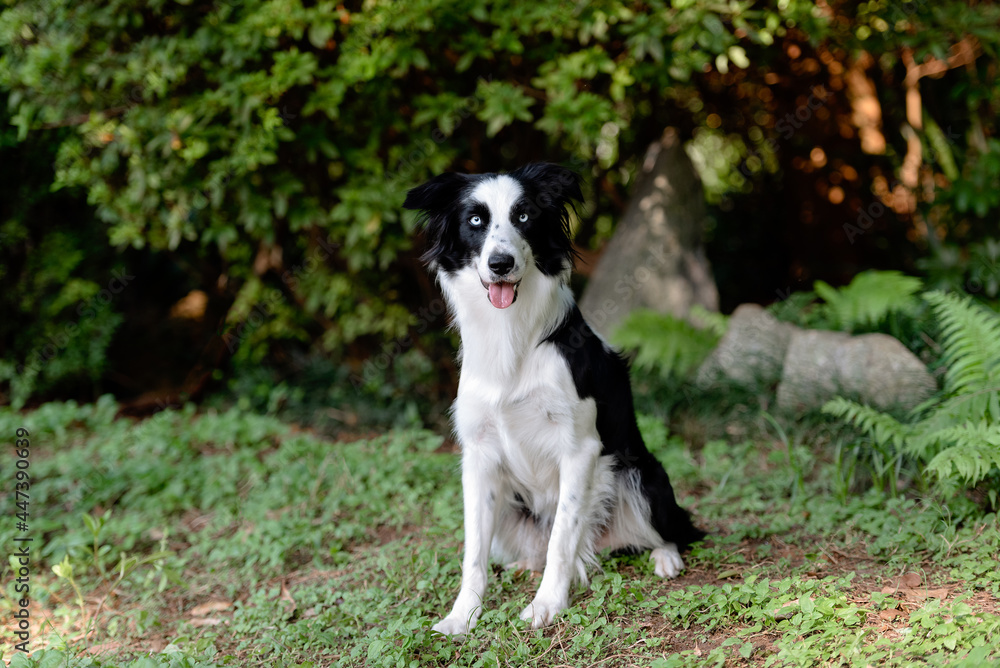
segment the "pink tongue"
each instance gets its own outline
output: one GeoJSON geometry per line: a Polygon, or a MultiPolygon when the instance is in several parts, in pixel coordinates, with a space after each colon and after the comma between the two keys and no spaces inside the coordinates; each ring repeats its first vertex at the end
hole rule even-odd
{"type": "Polygon", "coordinates": [[[492,305],[497,308],[502,309],[509,307],[514,302],[514,288],[512,283],[489,283],[488,290],[489,299],[492,305]]]}

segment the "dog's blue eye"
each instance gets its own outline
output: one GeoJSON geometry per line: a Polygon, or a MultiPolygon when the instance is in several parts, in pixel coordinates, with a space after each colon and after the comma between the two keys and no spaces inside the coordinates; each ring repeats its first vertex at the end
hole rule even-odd
{"type": "Polygon", "coordinates": [[[469,221],[470,225],[478,227],[482,224],[482,220],[480,216],[477,215],[470,217],[469,221]]]}
{"type": "Polygon", "coordinates": [[[519,222],[523,223],[528,221],[528,215],[527,213],[523,213],[518,217],[519,222]]]}

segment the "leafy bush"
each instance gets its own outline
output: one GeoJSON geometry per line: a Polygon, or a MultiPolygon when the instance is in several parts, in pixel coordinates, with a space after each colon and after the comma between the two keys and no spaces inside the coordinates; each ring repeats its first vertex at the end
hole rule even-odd
{"type": "MultiPolygon", "coordinates": [[[[1000,298],[1000,240],[996,235],[996,222],[1000,216],[1000,140],[991,139],[973,142],[959,175],[956,168],[947,178],[953,182],[944,187],[939,184],[935,191],[936,197],[929,216],[940,219],[939,226],[947,230],[946,243],[932,245],[933,254],[918,261],[918,266],[929,275],[929,285],[943,289],[965,291],[996,303],[1000,298]]],[[[935,153],[952,156],[952,146],[942,136],[935,153]]],[[[995,97],[999,94],[994,86],[989,96],[995,97]]]]}
{"type": "MultiPolygon", "coordinates": [[[[57,289],[39,295],[23,278],[16,260],[58,232],[49,224],[32,231],[36,246],[21,242],[24,216],[8,209],[8,202],[63,203],[89,221],[74,230],[76,248],[157,250],[197,275],[200,288],[226,304],[224,337],[237,346],[236,361],[256,365],[278,344],[300,349],[318,341],[324,353],[365,356],[383,341],[412,335],[420,321],[410,307],[427,300],[431,286],[411,279],[420,271],[412,251],[413,220],[398,213],[405,189],[439,171],[498,169],[540,158],[571,164],[596,183],[580,227],[584,243],[605,238],[632,184],[640,156],[668,123],[679,126],[685,138],[710,129],[741,149],[726,152],[724,191],[747,190],[762,168],[778,173],[782,116],[797,110],[800,90],[818,77],[803,74],[830,54],[841,69],[859,50],[882,54],[877,63],[888,84],[901,52],[947,60],[947,47],[974,33],[984,53],[996,53],[1000,40],[997,6],[957,2],[835,3],[822,9],[809,0],[752,3],[662,2],[541,3],[522,0],[499,4],[481,0],[376,0],[310,3],[288,0],[154,2],[27,0],[5,4],[0,17],[0,94],[4,180],[0,185],[0,270],[11,301],[20,303],[24,336],[2,333],[7,376],[33,354],[33,342],[63,315],[45,307],[57,289]],[[37,156],[49,171],[22,182],[17,178],[25,156],[37,156]]],[[[933,154],[962,178],[951,201],[941,194],[937,204],[960,211],[949,230],[975,229],[974,243],[986,243],[982,225],[995,210],[994,74],[982,67],[950,71],[948,85],[963,96],[954,113],[971,127],[967,138],[933,154]]],[[[78,383],[101,373],[100,343],[64,369],[78,383]]],[[[61,275],[102,286],[101,272],[81,265],[61,275]]],[[[902,105],[884,105],[885,128],[899,127],[902,105]]],[[[774,245],[769,220],[755,226],[774,245]]],[[[974,272],[959,253],[955,272],[974,272]]],[[[29,394],[29,380],[20,380],[19,397],[29,394]]],[[[109,315],[99,340],[115,327],[109,315]]],[[[730,255],[752,256],[734,244],[730,255]]],[[[888,151],[885,160],[898,162],[898,151],[888,151]]]]}
{"type": "Polygon", "coordinates": [[[724,332],[725,323],[724,317],[717,314],[701,314],[709,328],[701,329],[684,320],[648,309],[637,309],[629,314],[618,327],[611,338],[614,344],[635,353],[634,364],[639,369],[657,371],[663,378],[672,377],[683,378],[699,366],[716,345],[724,332]]]}
{"type": "Polygon", "coordinates": [[[914,296],[923,288],[920,279],[903,275],[897,271],[864,271],[855,276],[849,285],[836,290],[823,281],[815,281],[814,292],[826,302],[819,308],[821,318],[831,324],[832,328],[853,331],[877,326],[888,317],[897,314],[911,314],[918,308],[918,301],[914,296]]]}
{"type": "Polygon", "coordinates": [[[1000,238],[986,238],[980,241],[964,244],[960,247],[956,245],[948,245],[942,248],[936,256],[919,261],[919,266],[928,273],[928,281],[931,286],[967,292],[977,296],[984,301],[991,300],[995,305],[1000,297],[1000,238]]]}
{"type": "Polygon", "coordinates": [[[856,334],[879,332],[893,336],[928,363],[938,356],[930,349],[924,332],[933,327],[934,321],[927,304],[917,296],[924,287],[921,279],[894,271],[868,270],[857,274],[848,285],[836,289],[823,281],[815,281],[813,291],[793,293],[785,299],[769,305],[766,309],[779,319],[805,328],[835,330],[856,334]]]}
{"type": "Polygon", "coordinates": [[[940,325],[943,360],[947,367],[943,395],[919,408],[916,419],[904,423],[887,414],[849,400],[838,398],[828,402],[823,411],[861,430],[876,447],[893,452],[897,458],[908,456],[926,463],[926,467],[947,489],[962,484],[973,486],[987,480],[992,482],[987,492],[992,506],[997,506],[1000,465],[1000,315],[973,302],[971,298],[938,292],[929,292],[924,295],[940,325]]]}
{"type": "Polygon", "coordinates": [[[51,196],[48,192],[55,152],[53,140],[66,134],[49,130],[20,143],[0,98],[0,149],[5,159],[0,161],[0,280],[5,288],[0,291],[0,386],[8,385],[7,401],[20,408],[30,396],[95,386],[105,369],[105,352],[122,319],[114,299],[127,282],[120,279],[109,284],[114,271],[121,277],[122,260],[108,247],[101,228],[85,208],[72,209],[76,200],[66,193],[51,196]]]}
{"type": "MultiPolygon", "coordinates": [[[[391,338],[405,335],[415,319],[405,305],[410,286],[389,268],[410,247],[414,221],[399,216],[404,190],[429,175],[459,165],[459,157],[481,152],[481,136],[495,137],[490,167],[541,157],[587,165],[613,166],[620,152],[636,156],[663,127],[657,110],[683,95],[677,84],[714,65],[748,65],[746,49],[770,45],[791,26],[820,26],[811,2],[796,0],[758,9],[697,3],[680,9],[654,2],[656,11],[638,12],[622,1],[575,7],[519,0],[499,9],[484,0],[302,4],[296,0],[161,3],[129,0],[114,3],[31,0],[6,9],[0,16],[0,91],[6,91],[18,139],[25,141],[47,128],[69,129],[46,139],[57,154],[53,188],[80,189],[105,225],[111,246],[161,249],[220,267],[204,283],[225,285],[233,298],[226,324],[237,330],[276,289],[267,324],[237,336],[241,348],[266,348],[276,341],[309,341],[319,323],[327,352],[369,335],[391,338]],[[513,156],[515,146],[537,148],[513,156]]],[[[242,352],[244,360],[257,362],[263,352],[242,352]]]]}
{"type": "Polygon", "coordinates": [[[816,281],[812,292],[801,292],[792,294],[786,299],[773,304],[767,308],[778,318],[808,328],[837,330],[853,333],[898,330],[898,319],[917,316],[922,305],[916,296],[922,288],[922,280],[894,271],[869,270],[858,273],[846,287],[834,288],[823,281],[816,281]]]}

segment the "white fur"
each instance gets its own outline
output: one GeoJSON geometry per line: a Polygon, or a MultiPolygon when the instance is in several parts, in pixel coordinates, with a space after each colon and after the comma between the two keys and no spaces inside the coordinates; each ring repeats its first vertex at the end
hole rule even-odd
{"type": "Polygon", "coordinates": [[[486,204],[492,214],[486,242],[477,260],[477,267],[479,275],[483,280],[489,282],[490,272],[487,262],[492,253],[501,252],[511,254],[515,259],[515,266],[511,273],[517,276],[523,275],[526,269],[525,262],[530,260],[530,247],[511,222],[509,212],[524,192],[517,181],[503,174],[479,183],[471,193],[470,197],[486,204]]]}
{"type": "Polygon", "coordinates": [[[553,344],[540,342],[560,324],[575,302],[568,284],[570,265],[558,277],[547,276],[536,268],[529,245],[510,221],[510,210],[522,193],[516,180],[501,175],[478,184],[469,196],[487,205],[491,213],[487,240],[479,257],[455,273],[439,272],[439,280],[461,335],[461,375],[454,410],[455,430],[461,444],[465,537],[461,588],[450,614],[432,628],[449,636],[465,634],[479,619],[486,590],[490,553],[502,562],[544,572],[537,594],[520,615],[535,629],[548,624],[568,605],[569,588],[574,581],[586,582],[588,568],[597,565],[597,551],[637,545],[653,546],[657,575],[673,577],[684,567],[675,545],[664,542],[650,525],[648,503],[639,489],[638,475],[615,476],[613,456],[604,456],[596,425],[595,400],[578,396],[567,361],[553,344]],[[520,280],[517,300],[505,310],[493,307],[482,284],[491,280],[487,259],[494,252],[508,253],[516,259],[511,280],[520,280]],[[515,501],[516,492],[532,510],[534,516],[528,517],[515,501]]]}

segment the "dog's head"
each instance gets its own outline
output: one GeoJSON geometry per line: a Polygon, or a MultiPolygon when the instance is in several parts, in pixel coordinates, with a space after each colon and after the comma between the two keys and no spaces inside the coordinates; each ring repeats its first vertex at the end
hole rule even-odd
{"type": "Polygon", "coordinates": [[[536,270],[548,276],[568,274],[571,269],[574,255],[569,234],[567,205],[582,201],[578,175],[570,170],[549,163],[534,163],[508,173],[473,175],[446,173],[408,191],[404,208],[421,211],[424,215],[428,248],[423,257],[432,270],[452,274],[465,270],[475,270],[491,304],[500,309],[509,307],[516,300],[518,287],[527,273],[536,270]]]}

